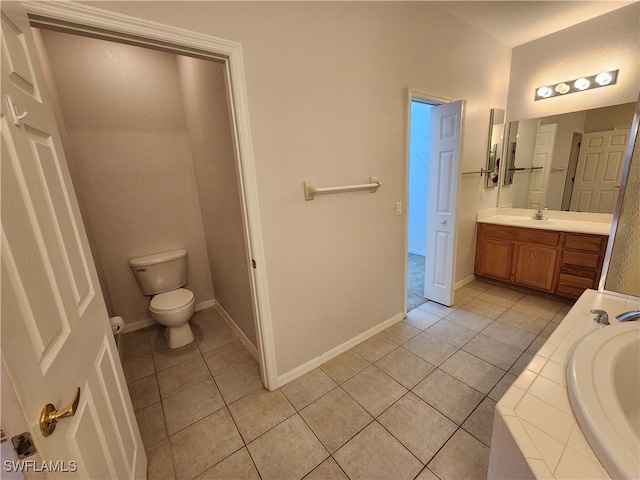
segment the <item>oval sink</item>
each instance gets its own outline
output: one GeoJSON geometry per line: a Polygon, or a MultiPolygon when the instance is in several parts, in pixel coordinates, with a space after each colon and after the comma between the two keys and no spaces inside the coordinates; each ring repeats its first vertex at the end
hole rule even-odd
{"type": "Polygon", "coordinates": [[[618,323],[599,329],[583,338],[573,352],[567,371],[568,392],[571,404],[579,424],[587,440],[603,465],[612,478],[640,478],[640,322],[618,323]]]}

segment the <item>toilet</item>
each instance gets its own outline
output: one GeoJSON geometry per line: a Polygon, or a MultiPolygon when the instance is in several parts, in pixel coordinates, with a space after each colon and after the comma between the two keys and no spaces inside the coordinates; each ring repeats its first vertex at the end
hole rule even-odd
{"type": "Polygon", "coordinates": [[[182,249],[153,254],[131,259],[130,266],[143,294],[152,297],[149,307],[152,318],[160,324],[166,327],[164,333],[168,347],[174,349],[184,346],[194,341],[194,337],[189,321],[195,310],[195,296],[190,290],[183,288],[187,283],[187,251],[182,249]]]}

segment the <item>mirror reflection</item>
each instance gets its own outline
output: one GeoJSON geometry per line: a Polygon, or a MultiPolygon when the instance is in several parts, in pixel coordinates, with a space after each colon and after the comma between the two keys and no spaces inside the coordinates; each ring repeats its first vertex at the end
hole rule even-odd
{"type": "Polygon", "coordinates": [[[502,109],[492,109],[490,116],[487,162],[486,170],[487,174],[485,183],[486,188],[498,187],[498,183],[500,167],[500,151],[502,150],[504,127],[505,129],[505,111],[502,109]]]}
{"type": "Polygon", "coordinates": [[[599,213],[613,213],[616,203],[629,135],[635,109],[635,102],[584,111],[512,122],[506,128],[502,150],[504,161],[500,162],[501,179],[498,200],[498,207],[526,208],[599,213]]]}

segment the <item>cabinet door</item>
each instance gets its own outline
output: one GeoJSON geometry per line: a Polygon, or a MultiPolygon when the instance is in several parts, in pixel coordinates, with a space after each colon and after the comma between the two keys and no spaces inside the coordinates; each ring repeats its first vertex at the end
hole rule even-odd
{"type": "Polygon", "coordinates": [[[510,281],[514,244],[511,242],[486,238],[482,238],[477,253],[476,270],[476,274],[506,281],[510,281]]]}
{"type": "Polygon", "coordinates": [[[554,274],[556,265],[557,249],[527,244],[522,244],[518,246],[517,261],[515,276],[515,283],[534,288],[547,291],[552,291],[554,274]]]}

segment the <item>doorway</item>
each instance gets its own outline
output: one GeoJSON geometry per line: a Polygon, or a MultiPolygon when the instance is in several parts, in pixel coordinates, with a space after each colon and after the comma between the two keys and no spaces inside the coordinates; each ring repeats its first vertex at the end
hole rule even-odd
{"type": "Polygon", "coordinates": [[[428,175],[430,140],[430,115],[432,107],[437,104],[416,98],[411,98],[410,109],[408,206],[407,277],[407,290],[406,294],[407,312],[429,301],[424,296],[425,262],[427,211],[428,175]]]}
{"type": "Polygon", "coordinates": [[[226,69],[225,81],[227,86],[235,164],[243,220],[242,226],[247,243],[246,247],[247,263],[251,292],[251,305],[255,315],[255,329],[261,374],[265,387],[273,390],[277,385],[277,375],[265,271],[261,267],[265,264],[261,228],[258,213],[257,189],[248,117],[246,89],[241,46],[235,42],[153,22],[146,22],[142,33],[139,21],[127,16],[80,5],[67,5],[63,1],[44,4],[29,3],[24,5],[32,27],[50,29],[78,35],[104,39],[126,44],[208,60],[223,62],[226,69]]]}

